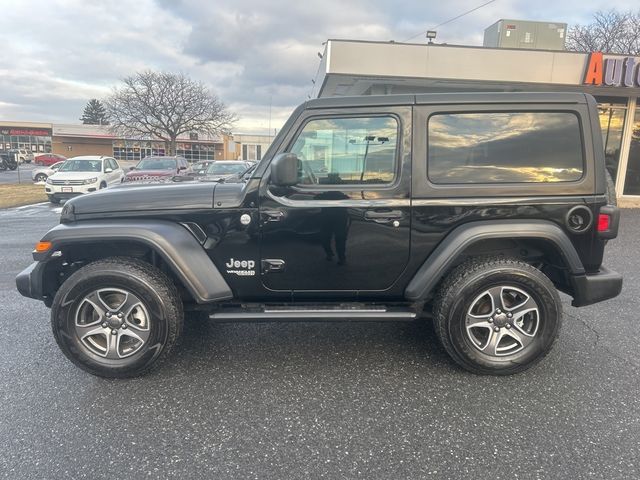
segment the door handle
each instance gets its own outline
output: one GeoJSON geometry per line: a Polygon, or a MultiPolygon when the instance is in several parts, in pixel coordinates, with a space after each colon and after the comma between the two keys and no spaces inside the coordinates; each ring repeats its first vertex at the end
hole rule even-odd
{"type": "Polygon", "coordinates": [[[284,216],[285,215],[283,211],[279,210],[263,210],[262,212],[266,218],[267,222],[276,222],[281,220],[284,216]]]}
{"type": "Polygon", "coordinates": [[[384,222],[389,222],[396,219],[402,219],[403,215],[402,211],[397,210],[383,211],[370,210],[366,211],[364,215],[365,219],[372,220],[383,223],[384,222]]]}
{"type": "Polygon", "coordinates": [[[270,273],[279,272],[283,272],[285,269],[285,261],[281,259],[263,259],[261,262],[261,270],[263,274],[270,273]]]}

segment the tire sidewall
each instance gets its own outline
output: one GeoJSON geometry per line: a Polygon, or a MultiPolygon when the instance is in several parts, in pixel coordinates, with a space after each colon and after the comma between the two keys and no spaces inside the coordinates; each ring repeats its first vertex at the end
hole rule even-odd
{"type": "Polygon", "coordinates": [[[100,375],[117,376],[133,375],[144,370],[158,358],[164,349],[170,335],[166,304],[161,297],[141,279],[122,272],[111,270],[102,270],[94,272],[75,272],[81,275],[77,278],[70,277],[56,294],[52,309],[52,327],[54,335],[63,352],[69,359],[89,372],[100,375]],[[149,337],[146,343],[138,352],[121,360],[110,360],[92,353],[82,345],[75,333],[75,318],[77,310],[86,295],[101,288],[119,288],[135,294],[143,303],[149,315],[149,337]]]}
{"type": "Polygon", "coordinates": [[[469,363],[475,368],[479,368],[489,373],[496,373],[522,370],[534,363],[541,358],[548,352],[557,336],[561,321],[561,311],[557,294],[554,287],[537,280],[530,275],[516,269],[504,268],[497,268],[481,272],[469,278],[461,288],[449,311],[448,333],[453,347],[457,353],[465,363],[469,363]],[[523,290],[534,299],[538,306],[540,316],[538,329],[533,342],[521,351],[501,358],[483,353],[474,346],[466,331],[466,314],[473,301],[485,290],[494,286],[512,286],[523,290]]]}

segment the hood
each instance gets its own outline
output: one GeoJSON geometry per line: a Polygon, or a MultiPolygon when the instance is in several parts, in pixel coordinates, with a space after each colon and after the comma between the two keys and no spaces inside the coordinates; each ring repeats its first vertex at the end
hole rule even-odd
{"type": "Polygon", "coordinates": [[[123,184],[73,198],[66,203],[62,213],[61,222],[66,222],[94,218],[111,218],[138,217],[155,213],[160,214],[168,211],[209,209],[213,208],[214,190],[218,184],[190,182],[190,183],[144,184],[123,184]]]}

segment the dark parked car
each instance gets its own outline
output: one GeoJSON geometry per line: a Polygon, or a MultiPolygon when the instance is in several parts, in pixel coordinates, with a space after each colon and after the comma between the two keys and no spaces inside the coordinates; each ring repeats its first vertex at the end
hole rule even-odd
{"type": "Polygon", "coordinates": [[[135,167],[131,167],[129,172],[125,173],[124,182],[162,182],[170,180],[172,177],[191,174],[191,168],[186,159],[178,156],[151,156],[143,158],[135,167]]]}
{"type": "Polygon", "coordinates": [[[193,164],[192,167],[192,175],[197,176],[201,176],[206,174],[207,168],[215,162],[214,160],[208,160],[206,161],[201,161],[193,164]]]}
{"type": "Polygon", "coordinates": [[[220,181],[231,177],[240,175],[250,168],[253,164],[253,162],[243,161],[215,161],[207,169],[204,175],[204,179],[212,181],[220,181]]]}
{"type": "Polygon", "coordinates": [[[503,375],[522,372],[549,353],[562,323],[561,291],[572,297],[572,306],[581,307],[612,298],[620,294],[623,277],[602,265],[605,245],[617,235],[619,219],[614,192],[608,184],[596,100],[589,95],[572,93],[451,93],[330,98],[311,100],[296,109],[256,168],[234,182],[181,182],[106,190],[70,200],[62,210],[60,224],[44,235],[33,252],[35,262],[16,277],[20,294],[41,300],[51,308],[52,331],[62,351],[74,364],[93,374],[109,377],[128,377],[142,374],[167,357],[182,332],[184,311],[216,321],[279,320],[293,321],[332,320],[411,321],[432,318],[437,335],[454,362],[474,373],[503,375]]]}
{"type": "Polygon", "coordinates": [[[15,156],[2,152],[4,153],[0,153],[0,171],[9,170],[15,170],[18,166],[17,160],[16,160],[15,156]]]}

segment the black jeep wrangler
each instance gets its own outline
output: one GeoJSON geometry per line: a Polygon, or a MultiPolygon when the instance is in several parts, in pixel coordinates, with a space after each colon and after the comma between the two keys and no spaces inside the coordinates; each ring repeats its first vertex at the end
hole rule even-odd
{"type": "Polygon", "coordinates": [[[548,353],[560,329],[562,310],[558,290],[573,297],[573,306],[584,306],[614,297],[621,291],[622,277],[601,265],[605,244],[617,235],[619,214],[609,193],[596,102],[590,95],[567,93],[468,93],[376,96],[311,100],[296,109],[256,168],[234,182],[183,182],[159,185],[122,186],[73,199],[64,206],[59,225],[45,234],[33,253],[35,262],[16,278],[20,293],[50,305],[53,333],[64,354],[84,371],[111,378],[141,375],[169,353],[182,332],[184,312],[216,321],[275,320],[411,320],[430,316],[446,350],[461,367],[481,374],[511,374],[528,368],[548,353]]]}

